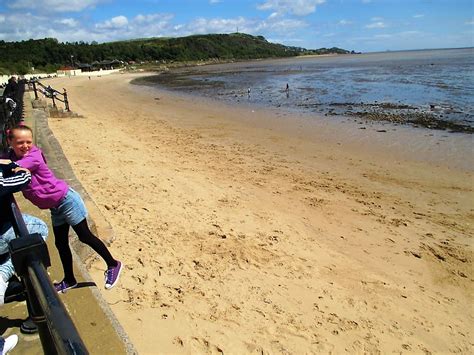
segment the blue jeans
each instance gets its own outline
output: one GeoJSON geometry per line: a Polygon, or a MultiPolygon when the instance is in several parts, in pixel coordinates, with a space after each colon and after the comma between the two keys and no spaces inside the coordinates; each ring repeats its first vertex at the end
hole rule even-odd
{"type": "Polygon", "coordinates": [[[61,226],[62,225],[67,224],[71,226],[75,226],[84,220],[87,216],[87,210],[83,201],[81,197],[75,190],[70,187],[65,197],[61,201],[57,207],[50,209],[51,213],[52,223],[53,227],[61,226]]]}
{"type": "MultiPolygon", "coordinates": [[[[23,218],[25,222],[27,228],[30,234],[39,233],[45,241],[48,235],[48,230],[47,225],[40,219],[23,213],[23,218]]],[[[9,252],[8,243],[16,237],[14,230],[11,224],[7,222],[0,231],[0,255],[5,254],[9,252]]],[[[2,264],[0,264],[0,276],[7,282],[13,275],[15,271],[10,257],[7,258],[9,259],[2,264]]]]}

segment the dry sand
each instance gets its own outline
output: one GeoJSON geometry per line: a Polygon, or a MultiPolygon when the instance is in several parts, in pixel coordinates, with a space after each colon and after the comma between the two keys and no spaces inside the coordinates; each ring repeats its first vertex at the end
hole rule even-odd
{"type": "MultiPolygon", "coordinates": [[[[52,79],[52,87],[68,88],[71,108],[84,118],[50,119],[50,124],[82,184],[113,227],[116,237],[110,251],[126,265],[119,286],[103,294],[140,353],[255,353],[384,352],[472,352],[473,315],[473,187],[472,154],[472,137],[453,140],[442,134],[400,128],[381,134],[372,126],[363,131],[355,129],[352,123],[317,122],[276,112],[229,107],[128,84],[132,74],[93,78],[52,79]],[[449,150],[459,142],[464,147],[449,150]]],[[[103,285],[103,262],[90,261],[90,272],[99,285],[103,285]]]]}

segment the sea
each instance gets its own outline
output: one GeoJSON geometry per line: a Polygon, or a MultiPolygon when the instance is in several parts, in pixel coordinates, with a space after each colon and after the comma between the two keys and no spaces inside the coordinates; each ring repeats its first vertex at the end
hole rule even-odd
{"type": "Polygon", "coordinates": [[[197,66],[171,70],[138,80],[140,84],[156,86],[160,88],[224,101],[232,104],[269,107],[309,114],[340,117],[348,116],[370,120],[388,121],[467,134],[474,133],[474,48],[396,51],[328,56],[305,56],[289,58],[197,66]]]}

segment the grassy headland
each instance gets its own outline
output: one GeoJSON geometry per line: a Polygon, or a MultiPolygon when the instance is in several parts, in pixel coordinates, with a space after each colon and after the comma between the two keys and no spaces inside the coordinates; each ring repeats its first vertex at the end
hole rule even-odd
{"type": "Polygon", "coordinates": [[[175,38],[155,38],[120,41],[105,43],[87,42],[62,43],[53,38],[15,42],[0,41],[0,73],[8,74],[13,73],[25,74],[31,72],[32,69],[50,72],[55,71],[60,67],[65,65],[78,67],[82,64],[91,64],[107,60],[117,60],[126,63],[158,62],[163,63],[216,60],[223,61],[268,58],[290,57],[299,55],[336,53],[341,54],[350,52],[339,48],[322,48],[314,50],[268,42],[263,36],[256,36],[240,33],[231,34],[217,34],[197,35],[175,38]]]}

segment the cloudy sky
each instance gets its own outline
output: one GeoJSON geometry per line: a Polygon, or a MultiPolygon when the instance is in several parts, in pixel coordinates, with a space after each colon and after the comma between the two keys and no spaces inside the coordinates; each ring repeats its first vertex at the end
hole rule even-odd
{"type": "Polygon", "coordinates": [[[473,0],[132,0],[0,0],[0,40],[11,41],[52,37],[64,42],[68,41],[105,42],[125,39],[170,36],[176,37],[194,34],[242,32],[266,37],[269,41],[308,48],[336,47],[365,52],[374,51],[433,48],[446,48],[474,46],[473,0]]]}

